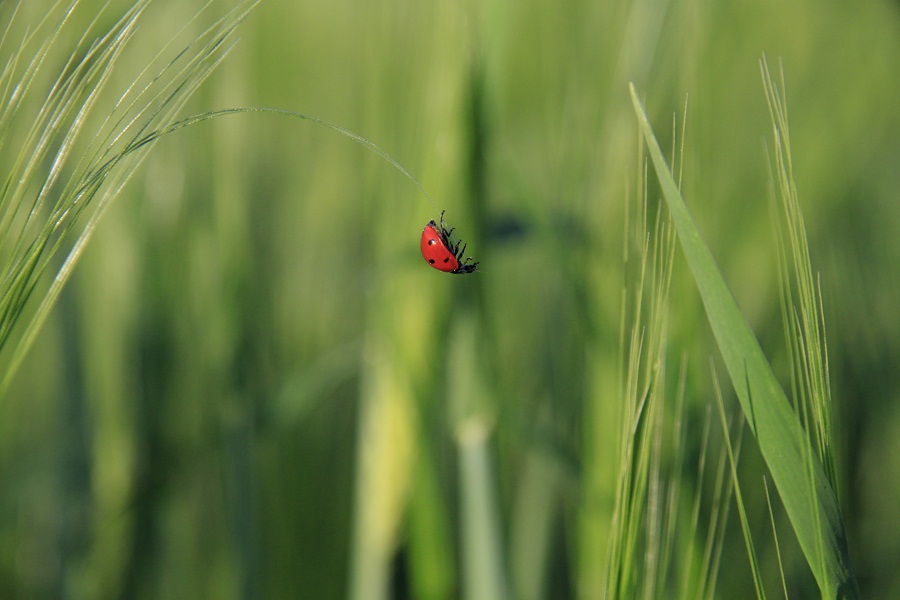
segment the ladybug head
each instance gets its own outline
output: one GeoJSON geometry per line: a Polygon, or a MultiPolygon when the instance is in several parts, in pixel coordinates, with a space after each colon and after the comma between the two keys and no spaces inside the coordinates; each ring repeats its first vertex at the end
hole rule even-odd
{"type": "MultiPolygon", "coordinates": [[[[459,267],[452,273],[459,274],[464,274],[471,273],[477,271],[477,265],[479,264],[477,261],[469,264],[460,263],[459,267]]],[[[466,261],[472,260],[471,258],[467,258],[466,261]]]]}

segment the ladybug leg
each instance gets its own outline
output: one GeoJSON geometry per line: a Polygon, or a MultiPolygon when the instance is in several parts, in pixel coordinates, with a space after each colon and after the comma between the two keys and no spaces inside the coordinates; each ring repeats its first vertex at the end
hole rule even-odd
{"type": "MultiPolygon", "coordinates": [[[[440,225],[440,229],[443,236],[449,241],[449,237],[455,229],[455,227],[448,230],[444,224],[444,215],[445,211],[442,211],[441,214],[440,225]]],[[[449,247],[449,242],[448,245],[449,247]]]]}
{"type": "Polygon", "coordinates": [[[456,254],[455,252],[458,261],[462,261],[463,256],[465,253],[466,247],[465,243],[460,251],[459,246],[459,244],[457,244],[456,249],[456,254]]]}

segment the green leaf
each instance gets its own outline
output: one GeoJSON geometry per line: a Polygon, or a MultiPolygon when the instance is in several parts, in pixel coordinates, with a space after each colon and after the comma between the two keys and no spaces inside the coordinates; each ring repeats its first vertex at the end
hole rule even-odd
{"type": "Polygon", "coordinates": [[[835,493],[799,421],[746,320],[740,311],[708,247],[702,239],[662,153],[633,85],[630,85],[631,98],[666,203],[671,213],[682,248],[700,293],[708,319],[750,429],[755,437],[804,553],[824,597],[858,597],[857,585],[849,563],[843,522],[835,493]]]}

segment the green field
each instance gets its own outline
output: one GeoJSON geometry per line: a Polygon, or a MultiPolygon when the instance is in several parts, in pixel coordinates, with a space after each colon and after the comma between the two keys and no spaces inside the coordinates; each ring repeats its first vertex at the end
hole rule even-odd
{"type": "Polygon", "coordinates": [[[900,4],[887,0],[851,3],[644,1],[509,2],[264,0],[255,6],[218,0],[60,1],[0,1],[0,599],[216,598],[492,599],[900,597],[900,325],[900,4]],[[442,212],[480,265],[477,273],[450,276],[428,267],[418,249],[423,226],[442,212]],[[705,242],[750,329],[731,310],[714,271],[696,271],[705,242]],[[675,179],[668,180],[629,92],[632,83],[675,179]],[[777,208],[785,196],[798,200],[803,219],[777,208]],[[769,103],[781,100],[789,123],[774,123],[769,103]],[[679,221],[676,203],[682,195],[694,221],[679,221]],[[767,67],[777,87],[767,95],[760,66],[767,67]],[[810,435],[781,435],[802,422],[810,435]]]}

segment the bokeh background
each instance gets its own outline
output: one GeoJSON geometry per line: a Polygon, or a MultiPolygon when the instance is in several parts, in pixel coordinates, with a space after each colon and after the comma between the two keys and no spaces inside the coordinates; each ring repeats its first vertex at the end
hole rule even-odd
{"type": "MultiPolygon", "coordinates": [[[[769,199],[770,123],[759,73],[760,56],[784,63],[794,167],[815,267],[821,272],[836,419],[839,477],[851,554],[864,598],[900,597],[900,234],[900,4],[891,0],[852,2],[546,1],[264,0],[240,28],[238,45],[194,98],[189,113],[243,105],[297,110],[346,127],[379,144],[420,181],[437,206],[377,154],[322,126],[272,115],[231,115],[164,138],[105,217],[63,296],[0,406],[0,598],[222,598],[459,597],[465,593],[469,495],[484,495],[498,547],[483,563],[503,571],[511,597],[590,598],[604,565],[591,563],[586,535],[605,548],[618,449],[617,397],[626,205],[642,169],[627,84],[633,80],[665,145],[672,145],[672,115],[685,116],[683,193],[775,369],[786,370],[769,199]],[[481,264],[480,274],[450,277],[427,267],[418,250],[421,229],[442,210],[481,264]],[[607,493],[585,494],[585,478],[608,482],[607,493]]],[[[671,370],[685,361],[687,415],[703,415],[711,399],[710,359],[716,352],[687,270],[678,259],[671,293],[668,337],[671,370]]],[[[125,82],[202,7],[194,0],[156,0],[116,72],[125,82]]],[[[717,597],[750,597],[753,588],[736,519],[726,539],[717,597]]],[[[753,445],[745,453],[750,521],[762,531],[771,527],[753,445]]],[[[791,597],[816,597],[814,583],[797,549],[783,548],[791,597]]],[[[188,30],[199,32],[231,3],[215,2],[188,30]]],[[[772,552],[762,552],[772,594],[781,588],[772,552]]],[[[85,0],[72,18],[88,23],[101,3],[85,0]]],[[[23,23],[47,10],[48,2],[26,2],[23,23]]],[[[7,22],[14,7],[1,3],[0,19],[7,22]]],[[[113,1],[109,21],[128,4],[113,1]]]]}

